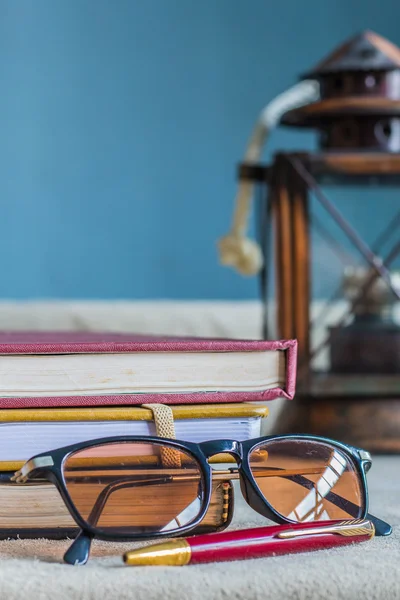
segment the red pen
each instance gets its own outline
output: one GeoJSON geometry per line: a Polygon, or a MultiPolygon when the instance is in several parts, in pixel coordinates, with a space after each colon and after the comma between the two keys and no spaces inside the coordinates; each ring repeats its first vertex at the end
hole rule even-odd
{"type": "Polygon", "coordinates": [[[148,565],[158,565],[181,566],[189,564],[229,561],[280,555],[317,550],[366,541],[372,538],[375,533],[374,525],[366,519],[343,521],[324,521],[272,526],[193,536],[186,539],[177,539],[126,552],[122,558],[127,565],[143,566],[148,565]]]}

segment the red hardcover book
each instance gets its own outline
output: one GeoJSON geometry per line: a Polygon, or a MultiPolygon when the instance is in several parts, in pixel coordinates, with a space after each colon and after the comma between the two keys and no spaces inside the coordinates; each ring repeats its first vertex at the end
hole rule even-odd
{"type": "Polygon", "coordinates": [[[263,401],[280,397],[293,398],[295,386],[297,344],[295,340],[271,341],[159,337],[112,333],[71,332],[0,332],[0,408],[143,404],[157,402],[176,404],[263,401]]]}

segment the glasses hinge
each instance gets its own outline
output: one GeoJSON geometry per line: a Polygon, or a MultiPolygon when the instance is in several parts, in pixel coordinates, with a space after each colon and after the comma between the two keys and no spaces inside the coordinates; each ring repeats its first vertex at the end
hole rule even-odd
{"type": "Polygon", "coordinates": [[[21,469],[14,473],[13,477],[11,477],[11,481],[18,483],[25,483],[28,479],[31,472],[35,469],[54,465],[54,462],[51,456],[43,456],[31,459],[24,464],[21,469]]]}
{"type": "Polygon", "coordinates": [[[359,450],[358,452],[361,459],[364,460],[371,460],[371,454],[368,452],[364,450],[359,450]]]}

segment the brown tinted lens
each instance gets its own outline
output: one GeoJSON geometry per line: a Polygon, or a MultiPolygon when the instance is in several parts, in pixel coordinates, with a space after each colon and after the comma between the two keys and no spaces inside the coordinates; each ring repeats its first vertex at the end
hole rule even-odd
{"type": "Polygon", "coordinates": [[[200,467],[195,459],[185,452],[157,444],[129,442],[130,443],[111,443],[92,447],[75,452],[64,461],[63,469],[66,487],[77,510],[86,523],[101,532],[131,535],[147,532],[173,531],[194,521],[200,513],[203,503],[203,479],[200,467]]]}
{"type": "Polygon", "coordinates": [[[319,442],[307,441],[278,440],[269,442],[255,448],[250,454],[250,467],[261,493],[275,510],[287,519],[298,522],[321,520],[336,520],[363,517],[365,503],[363,486],[352,462],[345,454],[331,445],[319,442]]]}

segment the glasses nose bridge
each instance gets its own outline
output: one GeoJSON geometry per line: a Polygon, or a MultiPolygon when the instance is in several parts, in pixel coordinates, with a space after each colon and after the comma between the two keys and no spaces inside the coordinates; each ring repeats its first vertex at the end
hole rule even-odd
{"type": "Polygon", "coordinates": [[[238,465],[241,461],[243,456],[243,452],[241,443],[233,440],[220,440],[216,441],[212,441],[206,442],[201,444],[201,448],[207,459],[219,454],[228,454],[232,456],[235,460],[238,465]]]}

